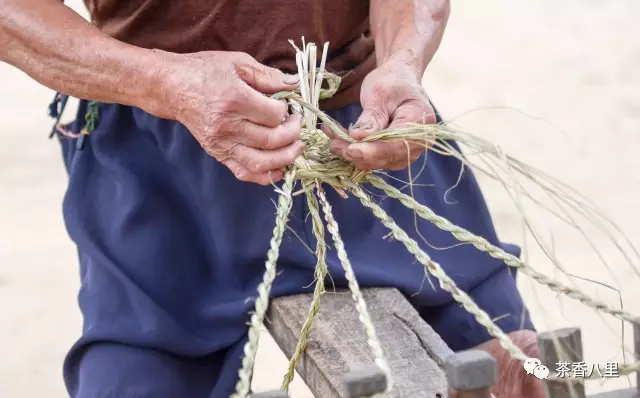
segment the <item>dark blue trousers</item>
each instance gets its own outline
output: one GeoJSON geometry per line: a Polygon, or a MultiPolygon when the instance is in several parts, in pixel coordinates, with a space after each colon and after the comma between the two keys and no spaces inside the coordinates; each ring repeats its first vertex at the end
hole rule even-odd
{"type": "MultiPolygon", "coordinates": [[[[225,167],[206,154],[182,124],[160,119],[132,107],[100,104],[100,123],[80,150],[73,139],[61,138],[63,154],[70,178],[64,202],[64,216],[68,233],[78,247],[81,283],[79,302],[84,321],[82,335],[70,352],[64,364],[64,375],[69,394],[75,398],[226,398],[233,392],[247,330],[246,322],[261,278],[274,223],[274,188],[239,182],[225,167]]],[[[427,283],[424,269],[399,242],[382,240],[389,232],[355,198],[343,199],[327,189],[351,261],[361,286],[392,286],[405,293],[423,316],[454,350],[466,349],[490,339],[485,330],[444,291],[427,283]]],[[[459,243],[449,234],[420,219],[416,222],[413,213],[392,199],[379,200],[381,205],[448,273],[507,332],[532,326],[516,287],[515,275],[503,264],[466,244],[439,250],[459,243]]],[[[455,158],[429,153],[423,172],[423,158],[412,165],[415,198],[449,220],[518,255],[518,247],[500,244],[481,192],[472,174],[467,169],[458,183],[462,165],[455,158]]],[[[273,288],[273,296],[311,291],[315,258],[293,233],[286,233],[278,265],[280,272],[273,288]]],[[[295,200],[289,224],[309,247],[316,246],[304,197],[299,195],[295,200]]],[[[332,279],[339,288],[347,285],[334,249],[328,252],[328,264],[332,279]]],[[[343,126],[355,122],[362,110],[358,104],[331,113],[343,126]]],[[[69,128],[77,133],[83,125],[87,102],[81,102],[77,120],[69,128]]],[[[397,179],[409,181],[407,171],[390,173],[397,179]]],[[[397,187],[403,183],[389,179],[397,187]]]]}

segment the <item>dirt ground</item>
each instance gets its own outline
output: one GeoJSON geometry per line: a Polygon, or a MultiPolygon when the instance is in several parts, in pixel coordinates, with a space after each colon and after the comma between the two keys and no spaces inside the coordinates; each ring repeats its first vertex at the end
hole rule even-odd
{"type": "MultiPolygon", "coordinates": [[[[620,227],[633,243],[640,245],[640,180],[638,151],[640,139],[640,5],[637,0],[527,0],[516,2],[505,0],[460,0],[453,2],[450,22],[442,47],[426,73],[425,87],[447,120],[472,110],[476,111],[456,120],[457,125],[493,140],[506,151],[568,183],[599,205],[620,227]]],[[[45,110],[53,93],[6,64],[0,68],[0,397],[14,398],[41,397],[56,398],[65,396],[60,367],[65,353],[79,334],[81,323],[75,297],[79,286],[74,248],[68,238],[61,218],[61,203],[66,180],[57,144],[46,139],[51,123],[45,110]]],[[[622,359],[620,323],[535,285],[528,278],[520,278],[521,288],[540,330],[570,325],[582,328],[587,363],[600,364],[622,359]]],[[[640,314],[640,279],[601,236],[597,241],[609,262],[609,272],[576,233],[535,212],[532,217],[545,239],[551,242],[569,272],[612,285],[622,291],[626,310],[640,314]]],[[[498,185],[483,180],[483,187],[502,238],[521,243],[522,225],[516,211],[498,185]]],[[[266,334],[261,347],[255,383],[258,390],[278,388],[287,362],[266,334]]],[[[617,293],[592,283],[579,282],[582,289],[614,306],[619,306],[617,293]]],[[[531,251],[529,260],[549,276],[558,274],[538,249],[531,251]]],[[[629,385],[626,378],[589,383],[589,391],[594,392],[629,385]]],[[[299,379],[291,392],[298,398],[311,396],[299,379]]],[[[79,0],[70,4],[80,10],[79,0]]]]}

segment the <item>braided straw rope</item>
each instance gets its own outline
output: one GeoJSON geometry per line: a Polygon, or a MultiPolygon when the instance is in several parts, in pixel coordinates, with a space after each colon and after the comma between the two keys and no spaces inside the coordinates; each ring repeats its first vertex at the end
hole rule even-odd
{"type": "Polygon", "coordinates": [[[276,265],[279,254],[279,250],[287,224],[289,214],[292,207],[292,192],[295,172],[290,170],[285,173],[282,191],[278,201],[276,220],[272,238],[270,242],[270,248],[267,254],[267,260],[265,264],[265,270],[262,283],[258,287],[258,295],[255,306],[255,310],[250,319],[250,325],[248,333],[248,340],[244,347],[244,357],[242,363],[242,368],[238,371],[239,379],[236,385],[236,393],[231,396],[234,398],[246,398],[250,390],[252,374],[256,356],[261,329],[269,303],[269,296],[271,288],[276,276],[276,265]]]}
{"type": "Polygon", "coordinates": [[[368,343],[372,351],[376,365],[378,365],[387,376],[387,392],[392,388],[392,382],[390,368],[384,357],[384,353],[376,335],[375,328],[367,310],[366,303],[361,292],[352,267],[347,255],[343,242],[340,236],[337,222],[333,216],[331,206],[326,197],[322,188],[318,185],[317,190],[317,194],[321,202],[327,223],[327,228],[331,234],[336,248],[338,257],[344,270],[353,299],[356,304],[356,308],[359,314],[359,318],[364,327],[368,343]]]}
{"type": "Polygon", "coordinates": [[[404,244],[408,251],[413,254],[418,261],[423,264],[428,272],[432,275],[437,278],[442,289],[452,294],[452,297],[474,316],[479,323],[484,326],[490,335],[498,339],[501,345],[510,352],[512,357],[523,360],[529,359],[491,319],[487,313],[481,309],[467,293],[459,289],[455,283],[444,271],[441,266],[432,260],[419,246],[417,242],[408,236],[382,208],[371,200],[361,187],[354,184],[350,190],[354,195],[360,199],[361,203],[371,211],[391,232],[394,238],[404,244]]]}
{"type": "Polygon", "coordinates": [[[307,345],[308,338],[310,334],[314,318],[319,313],[321,295],[325,293],[325,288],[324,281],[327,274],[326,253],[327,249],[325,240],[324,227],[319,211],[318,202],[312,192],[307,192],[306,197],[312,221],[314,235],[317,241],[316,250],[317,261],[315,271],[315,286],[311,306],[300,333],[300,337],[294,352],[291,358],[288,366],[288,370],[284,378],[281,389],[288,392],[289,384],[294,380],[295,369],[300,361],[307,345]]]}
{"type": "Polygon", "coordinates": [[[540,284],[549,287],[552,291],[562,294],[579,301],[588,307],[607,313],[619,319],[631,322],[635,322],[636,316],[621,310],[611,308],[603,302],[589,297],[578,289],[566,286],[537,271],[517,257],[492,244],[484,238],[473,234],[461,227],[438,215],[426,206],[422,205],[410,196],[403,193],[379,177],[371,175],[366,179],[369,183],[385,192],[388,196],[398,200],[407,208],[415,211],[417,215],[433,224],[442,230],[449,232],[459,241],[470,243],[479,250],[484,252],[512,267],[519,269],[540,284]]]}
{"type": "MultiPolygon", "coordinates": [[[[325,235],[318,204],[313,192],[317,195],[342,266],[376,364],[386,373],[391,388],[390,371],[360,290],[328,201],[321,186],[322,183],[329,185],[345,198],[349,191],[391,231],[392,236],[403,244],[438,282],[441,288],[451,294],[514,358],[524,361],[528,358],[473,300],[466,292],[462,291],[440,266],[431,259],[420,247],[360,186],[364,183],[369,183],[440,229],[449,232],[459,241],[467,243],[512,267],[519,269],[534,280],[556,292],[577,300],[587,306],[628,322],[636,322],[637,317],[622,310],[614,309],[603,302],[589,297],[579,289],[568,287],[539,272],[518,258],[493,245],[485,239],[455,225],[389,184],[373,172],[358,170],[349,162],[333,153],[329,148],[330,140],[323,132],[315,127],[318,119],[337,136],[350,143],[355,142],[339,124],[319,109],[318,98],[328,98],[336,92],[341,78],[324,71],[326,44],[319,71],[315,69],[315,45],[310,44],[297,51],[298,72],[302,79],[299,92],[283,92],[275,94],[271,98],[287,100],[294,110],[303,113],[304,121],[300,137],[305,144],[305,151],[286,172],[278,204],[276,223],[267,258],[263,280],[259,287],[255,310],[251,317],[248,341],[244,348],[245,355],[233,398],[245,398],[250,390],[250,382],[256,355],[260,330],[269,302],[269,293],[276,274],[276,264],[283,235],[292,203],[294,181],[301,180],[313,223],[313,233],[317,240],[314,297],[300,334],[300,338],[282,384],[282,389],[286,391],[294,376],[294,372],[306,347],[314,319],[320,309],[320,298],[325,291],[324,280],[327,274],[325,235]],[[320,89],[321,81],[328,83],[328,88],[320,89]]],[[[466,139],[479,147],[490,146],[477,137],[462,135],[447,127],[438,125],[410,125],[403,129],[381,131],[366,138],[364,141],[399,139],[427,142],[466,139]]],[[[618,369],[620,375],[640,371],[640,361],[630,364],[621,364],[618,369]]],[[[526,165],[514,159],[521,171],[526,165]]],[[[436,152],[444,149],[433,147],[436,152]]]]}

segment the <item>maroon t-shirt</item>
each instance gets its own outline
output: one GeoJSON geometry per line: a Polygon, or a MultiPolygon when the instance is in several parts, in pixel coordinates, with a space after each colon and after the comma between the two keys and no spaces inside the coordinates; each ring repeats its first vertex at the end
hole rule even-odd
{"type": "Polygon", "coordinates": [[[330,42],[330,51],[335,57],[327,65],[328,70],[343,76],[340,92],[331,100],[326,103],[325,107],[335,107],[359,101],[360,82],[375,65],[373,42],[369,35],[369,0],[147,0],[85,0],[93,21],[103,32],[121,41],[144,48],[155,48],[173,52],[184,53],[212,50],[246,52],[262,63],[290,72],[296,72],[294,51],[288,40],[292,39],[298,46],[303,35],[307,42],[314,42],[321,48],[326,41],[330,42]]]}

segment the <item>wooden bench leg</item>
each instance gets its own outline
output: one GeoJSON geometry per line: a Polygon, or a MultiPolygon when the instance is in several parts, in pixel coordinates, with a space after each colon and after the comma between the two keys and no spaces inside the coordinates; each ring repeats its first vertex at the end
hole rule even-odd
{"type": "Polygon", "coordinates": [[[579,328],[573,327],[544,332],[538,334],[538,344],[542,365],[547,366],[553,375],[555,369],[559,369],[562,364],[568,366],[567,375],[563,375],[565,380],[549,380],[544,383],[548,398],[585,398],[585,392],[583,380],[572,378],[572,365],[583,361],[583,350],[581,336],[581,332],[579,328]]]}
{"type": "Polygon", "coordinates": [[[445,371],[450,389],[456,394],[456,398],[491,398],[490,388],[497,383],[497,364],[494,358],[487,352],[480,350],[468,350],[451,355],[445,362],[445,371]]]}
{"type": "Polygon", "coordinates": [[[345,382],[348,398],[354,398],[369,397],[386,391],[388,384],[388,380],[386,375],[380,367],[374,365],[354,371],[353,371],[346,375],[345,382]]]}

